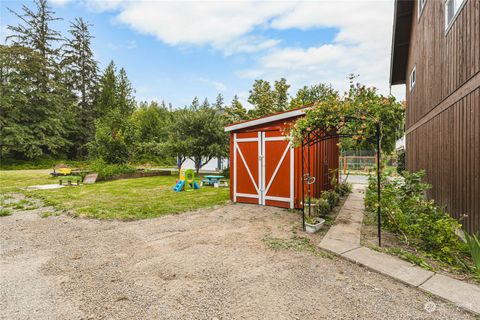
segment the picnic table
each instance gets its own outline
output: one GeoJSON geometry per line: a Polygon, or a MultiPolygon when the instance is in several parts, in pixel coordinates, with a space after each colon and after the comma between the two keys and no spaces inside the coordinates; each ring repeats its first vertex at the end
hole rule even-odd
{"type": "Polygon", "coordinates": [[[204,176],[204,178],[201,183],[202,187],[204,185],[217,187],[221,185],[225,186],[229,186],[228,185],[227,181],[223,179],[224,177],[225,176],[217,175],[206,175],[208,176],[204,176]]]}

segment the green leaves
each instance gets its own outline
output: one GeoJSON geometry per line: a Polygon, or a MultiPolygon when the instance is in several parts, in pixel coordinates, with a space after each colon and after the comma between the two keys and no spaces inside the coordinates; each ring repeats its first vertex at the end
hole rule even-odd
{"type": "Polygon", "coordinates": [[[469,233],[465,232],[465,236],[466,242],[468,246],[469,251],[475,266],[475,271],[479,276],[480,274],[480,233],[470,235],[469,233]]]}
{"type": "MultiPolygon", "coordinates": [[[[427,253],[431,256],[450,264],[455,264],[464,246],[455,232],[462,227],[458,221],[451,217],[433,202],[425,198],[425,191],[431,187],[427,184],[421,182],[425,172],[410,173],[405,171],[402,179],[389,179],[386,175],[382,175],[381,180],[382,191],[381,204],[382,226],[398,235],[406,243],[427,253]]],[[[371,175],[366,195],[365,204],[368,212],[375,216],[378,204],[376,191],[377,179],[371,175]]]]}
{"type": "Polygon", "coordinates": [[[404,111],[402,104],[396,102],[394,97],[385,97],[377,93],[376,88],[369,88],[359,84],[352,84],[349,91],[342,97],[336,92],[326,87],[317,90],[322,94],[321,100],[315,102],[314,106],[306,111],[306,116],[296,122],[291,131],[294,143],[298,145],[307,137],[309,132],[316,131],[327,135],[334,133],[338,135],[350,137],[352,145],[360,148],[369,149],[375,148],[376,127],[379,122],[381,129],[382,147],[384,152],[390,152],[394,150],[395,142],[403,132],[399,129],[403,127],[404,111]]]}

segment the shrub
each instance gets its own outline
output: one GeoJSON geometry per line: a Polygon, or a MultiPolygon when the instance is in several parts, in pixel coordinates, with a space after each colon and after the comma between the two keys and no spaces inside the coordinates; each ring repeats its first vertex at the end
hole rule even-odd
{"type": "Polygon", "coordinates": [[[323,217],[329,214],[331,209],[331,206],[327,200],[325,199],[319,198],[321,199],[317,199],[316,204],[316,210],[318,214],[318,216],[322,216],[323,217]]]}
{"type": "Polygon", "coordinates": [[[328,203],[331,209],[337,205],[339,201],[339,194],[333,190],[328,190],[330,191],[323,191],[321,195],[321,198],[326,200],[328,203]]]}
{"type": "Polygon", "coordinates": [[[480,274],[480,233],[471,235],[466,232],[465,233],[465,237],[468,248],[473,261],[475,266],[475,271],[479,276],[480,274]]]}
{"type": "Polygon", "coordinates": [[[336,186],[335,191],[342,197],[352,192],[352,185],[348,183],[344,182],[345,183],[341,183],[336,186]]]}
{"type": "MultiPolygon", "coordinates": [[[[310,216],[308,216],[308,207],[306,208],[307,218],[313,219],[314,218],[328,215],[331,209],[331,207],[327,200],[322,198],[312,198],[311,197],[310,202],[312,206],[312,210],[310,214],[310,216]]],[[[308,199],[307,197],[305,204],[307,205],[308,203],[308,199]]]]}
{"type": "Polygon", "coordinates": [[[105,161],[101,159],[97,159],[89,166],[90,170],[98,173],[98,178],[102,180],[107,179],[120,174],[136,172],[138,170],[131,166],[124,164],[109,164],[105,163],[105,161]]]}
{"type": "Polygon", "coordinates": [[[224,169],[223,169],[221,173],[221,175],[228,179],[229,177],[230,179],[230,168],[228,167],[224,169]]]}
{"type": "MultiPolygon", "coordinates": [[[[432,201],[425,199],[425,191],[429,189],[429,185],[421,182],[424,172],[409,173],[405,171],[402,178],[396,179],[389,179],[383,174],[381,178],[382,195],[381,200],[381,210],[382,226],[387,229],[401,236],[404,242],[426,252],[430,255],[441,260],[452,264],[457,262],[459,253],[463,250],[464,246],[456,234],[456,230],[462,227],[458,222],[447,214],[432,201]]],[[[374,218],[378,204],[376,191],[377,185],[376,176],[369,176],[369,186],[366,193],[365,203],[367,211],[373,214],[374,218]]]]}

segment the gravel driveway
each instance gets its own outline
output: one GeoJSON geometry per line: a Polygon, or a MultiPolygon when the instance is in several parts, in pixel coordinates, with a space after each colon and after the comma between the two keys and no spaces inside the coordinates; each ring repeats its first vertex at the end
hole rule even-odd
{"type": "Polygon", "coordinates": [[[300,230],[298,213],[279,209],[249,205],[231,205],[224,207],[133,222],[107,221],[76,219],[61,215],[41,219],[37,210],[22,211],[0,219],[0,319],[468,319],[470,315],[425,294],[348,262],[318,252],[295,247],[275,249],[285,241],[305,236],[300,230]]]}

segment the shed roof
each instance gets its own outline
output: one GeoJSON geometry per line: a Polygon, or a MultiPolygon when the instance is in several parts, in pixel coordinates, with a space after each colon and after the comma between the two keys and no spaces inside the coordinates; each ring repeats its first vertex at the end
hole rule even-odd
{"type": "Polygon", "coordinates": [[[390,84],[393,85],[406,83],[406,72],[411,34],[411,29],[414,5],[414,1],[408,0],[396,0],[394,8],[394,19],[392,39],[391,65],[390,72],[390,84]]]}
{"type": "Polygon", "coordinates": [[[232,124],[225,127],[225,131],[227,132],[257,126],[263,124],[296,117],[304,115],[305,111],[309,107],[303,107],[296,109],[286,111],[277,113],[270,115],[254,119],[244,121],[232,124]]]}

